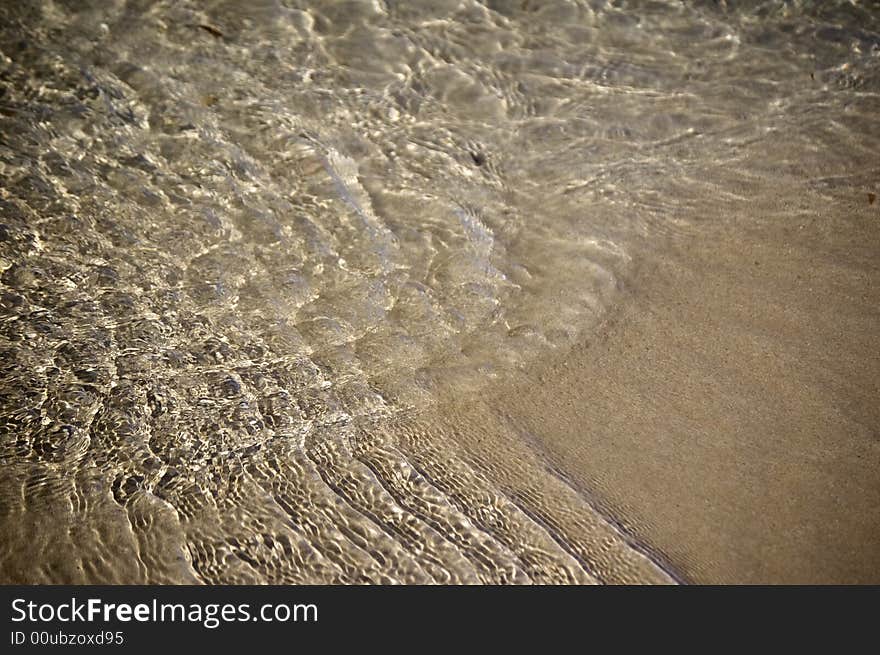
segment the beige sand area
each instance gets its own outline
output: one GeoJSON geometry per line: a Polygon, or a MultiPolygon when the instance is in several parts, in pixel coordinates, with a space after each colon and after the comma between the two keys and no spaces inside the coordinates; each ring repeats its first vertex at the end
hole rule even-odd
{"type": "Polygon", "coordinates": [[[880,211],[880,204],[869,202],[868,190],[844,189],[822,199],[768,188],[758,197],[716,206],[722,217],[667,235],[668,247],[647,244],[636,256],[637,269],[623,285],[622,302],[607,316],[601,329],[573,350],[507,384],[486,401],[452,401],[457,410],[444,413],[455,425],[461,447],[481,462],[525,461],[526,457],[504,449],[528,442],[539,459],[687,583],[880,583],[880,211]]]}

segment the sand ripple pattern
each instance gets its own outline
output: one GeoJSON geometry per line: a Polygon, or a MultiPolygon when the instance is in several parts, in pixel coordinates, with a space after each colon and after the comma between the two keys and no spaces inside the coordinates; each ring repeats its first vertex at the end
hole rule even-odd
{"type": "MultiPolygon", "coordinates": [[[[789,3],[758,3],[765,22],[707,3],[619,2],[364,2],[56,0],[39,3],[5,3],[0,10],[0,339],[0,579],[5,582],[408,583],[672,582],[673,576],[540,460],[527,441],[499,446],[498,459],[481,458],[469,445],[498,437],[472,416],[431,415],[444,393],[473,394],[548,352],[565,347],[601,318],[630,262],[626,244],[677,228],[675,210],[696,194],[735,193],[748,183],[718,187],[725,169],[765,146],[783,126],[800,119],[816,144],[830,146],[873,116],[879,85],[877,22],[852,2],[844,29],[819,7],[795,10],[789,3]],[[767,89],[800,72],[808,55],[817,74],[800,104],[766,103],[767,89]],[[848,125],[825,125],[811,114],[839,90],[857,94],[848,125]],[[821,62],[806,53],[816,38],[824,44],[821,62]],[[786,56],[761,55],[785,41],[786,56]]],[[[817,189],[835,180],[815,175],[817,189]]]]}

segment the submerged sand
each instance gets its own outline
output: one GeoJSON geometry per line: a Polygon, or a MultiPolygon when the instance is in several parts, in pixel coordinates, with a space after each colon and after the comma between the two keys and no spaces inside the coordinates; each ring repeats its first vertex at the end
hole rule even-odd
{"type": "Polygon", "coordinates": [[[519,433],[559,476],[684,581],[700,583],[875,583],[880,581],[880,398],[880,348],[880,209],[862,193],[841,194],[816,206],[793,194],[767,189],[755,199],[722,205],[713,226],[672,235],[661,257],[647,248],[636,259],[642,263],[624,286],[622,301],[599,331],[570,352],[532,370],[497,393],[477,413],[482,426],[494,415],[496,437],[463,438],[467,448],[486,457],[519,439],[503,436],[519,433]]]}
{"type": "Polygon", "coordinates": [[[878,376],[880,73],[876,11],[853,2],[671,3],[643,2],[451,3],[143,3],[0,3],[0,400],[0,583],[407,583],[876,582],[880,578],[878,376]]]}
{"type": "MultiPolygon", "coordinates": [[[[880,308],[880,208],[850,186],[823,197],[766,187],[749,196],[717,203],[711,220],[698,224],[696,215],[635,249],[633,273],[622,280],[618,302],[580,343],[489,387],[481,395],[451,393],[438,405],[378,427],[361,424],[330,442],[308,442],[241,469],[225,488],[177,512],[139,491],[119,507],[104,487],[76,511],[35,512],[25,503],[7,508],[2,578],[7,581],[244,582],[264,580],[352,582],[863,583],[880,582],[880,427],[878,332],[880,308]],[[226,533],[247,535],[269,530],[289,550],[272,560],[243,559],[267,552],[264,543],[237,541],[240,565],[221,549],[226,533]],[[310,541],[293,541],[301,524],[310,541]]],[[[11,470],[4,472],[4,488],[28,488],[11,470]]],[[[81,476],[69,483],[46,478],[46,486],[99,484],[81,476]]],[[[81,497],[76,490],[58,495],[65,502],[81,497]]]]}

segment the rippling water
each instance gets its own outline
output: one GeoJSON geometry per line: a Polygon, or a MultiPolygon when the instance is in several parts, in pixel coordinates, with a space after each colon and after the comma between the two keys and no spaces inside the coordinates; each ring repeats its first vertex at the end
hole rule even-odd
{"type": "Polygon", "coordinates": [[[698,230],[715,198],[747,197],[753,180],[806,178],[817,195],[855,181],[845,162],[877,155],[878,139],[865,138],[880,109],[880,26],[876,7],[858,2],[469,1],[373,2],[63,0],[4,4],[0,10],[0,391],[0,504],[3,510],[2,579],[29,582],[445,582],[660,581],[672,578],[584,500],[573,499],[572,518],[556,524],[546,503],[505,493],[442,441],[384,427],[435,405],[445,389],[473,394],[588,332],[608,309],[634,261],[634,245],[661,247],[668,232],[698,230]]]}

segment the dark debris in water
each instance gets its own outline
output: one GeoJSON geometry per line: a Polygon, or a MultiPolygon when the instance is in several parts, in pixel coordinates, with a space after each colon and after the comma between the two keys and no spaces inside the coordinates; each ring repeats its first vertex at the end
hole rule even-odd
{"type": "Polygon", "coordinates": [[[205,31],[213,36],[217,38],[225,38],[225,35],[223,31],[216,27],[208,24],[198,24],[196,25],[192,26],[205,31]]]}
{"type": "Polygon", "coordinates": [[[470,155],[475,165],[480,167],[486,164],[487,159],[485,154],[481,152],[477,151],[471,151],[470,155]]]}

